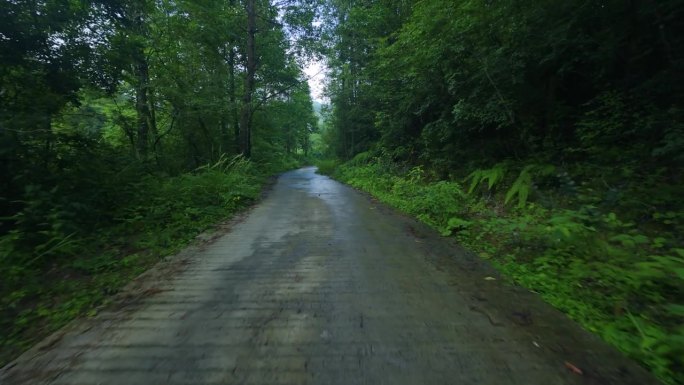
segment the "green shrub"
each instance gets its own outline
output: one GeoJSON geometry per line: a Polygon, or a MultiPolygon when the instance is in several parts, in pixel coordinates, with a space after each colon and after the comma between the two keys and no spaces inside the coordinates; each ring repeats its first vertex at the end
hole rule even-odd
{"type": "Polygon", "coordinates": [[[317,169],[317,173],[324,175],[332,175],[340,165],[340,161],[335,159],[323,159],[317,161],[316,164],[317,169]]]}

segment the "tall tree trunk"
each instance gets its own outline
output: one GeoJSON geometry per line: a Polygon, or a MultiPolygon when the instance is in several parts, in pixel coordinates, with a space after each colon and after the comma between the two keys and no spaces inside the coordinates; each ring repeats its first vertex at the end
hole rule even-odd
{"type": "Polygon", "coordinates": [[[147,94],[148,105],[149,117],[149,127],[155,141],[159,135],[156,123],[155,95],[152,87],[149,82],[149,77],[148,75],[146,88],[147,94]]]}
{"type": "MultiPolygon", "coordinates": [[[[219,120],[220,138],[220,144],[219,148],[220,156],[229,153],[232,149],[232,142],[230,132],[229,130],[230,126],[230,114],[233,106],[229,104],[227,107],[226,113],[221,112],[219,120]]],[[[224,86],[222,72],[217,77],[220,89],[224,86]]],[[[220,102],[222,106],[227,103],[222,92],[220,95],[220,102]]],[[[230,86],[229,84],[228,95],[230,97],[230,86]]],[[[224,48],[222,57],[225,57],[225,50],[224,48]]],[[[232,67],[230,64],[230,59],[228,64],[232,67]]],[[[229,71],[230,74],[230,68],[229,71]]]]}
{"type": "Polygon", "coordinates": [[[231,146],[231,142],[229,132],[229,127],[225,116],[221,116],[219,125],[220,127],[221,138],[220,145],[220,150],[221,154],[227,154],[231,146]]]}
{"type": "Polygon", "coordinates": [[[251,131],[252,99],[255,86],[256,60],[256,50],[255,43],[256,27],[255,0],[247,0],[246,3],[248,32],[247,41],[247,47],[246,54],[247,62],[245,84],[242,109],[240,119],[240,124],[239,141],[241,154],[247,157],[251,157],[251,131]]]}
{"type": "MultiPolygon", "coordinates": [[[[135,104],[137,119],[137,141],[136,148],[139,159],[147,160],[149,136],[151,131],[156,132],[155,119],[151,107],[149,79],[149,66],[145,54],[143,46],[136,46],[133,56],[133,71],[135,78],[134,85],[136,100],[135,104]]],[[[136,10],[134,17],[134,31],[141,36],[145,36],[145,27],[142,12],[142,10],[136,10]]]]}
{"type": "Polygon", "coordinates": [[[149,106],[147,90],[147,86],[149,78],[148,67],[146,60],[142,57],[142,51],[135,57],[134,68],[136,81],[134,86],[135,90],[136,98],[137,130],[137,152],[139,157],[144,160],[147,156],[148,139],[150,130],[150,124],[151,120],[149,106]]]}
{"type": "MultiPolygon", "coordinates": [[[[234,153],[241,153],[240,138],[239,115],[236,93],[237,93],[235,72],[236,70],[236,55],[238,42],[235,38],[231,38],[231,45],[228,58],[229,72],[229,99],[231,107],[230,108],[230,125],[232,126],[234,133],[233,141],[234,145],[234,153]]],[[[230,0],[230,6],[232,10],[236,5],[236,0],[230,0]]]]}
{"type": "Polygon", "coordinates": [[[235,67],[236,47],[234,46],[230,48],[229,59],[229,81],[230,83],[229,98],[231,106],[230,114],[231,122],[234,132],[235,153],[240,153],[240,135],[239,120],[238,107],[236,101],[236,94],[235,67]]]}

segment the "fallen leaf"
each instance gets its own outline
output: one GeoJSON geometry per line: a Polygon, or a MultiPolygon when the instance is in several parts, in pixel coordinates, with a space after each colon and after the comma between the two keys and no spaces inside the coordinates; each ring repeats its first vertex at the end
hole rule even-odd
{"type": "Polygon", "coordinates": [[[568,369],[574,373],[580,375],[584,374],[583,373],[583,371],[579,368],[571,363],[567,361],[564,362],[566,363],[564,363],[567,369],[568,369]]]}
{"type": "Polygon", "coordinates": [[[496,278],[489,276],[488,276],[484,278],[484,280],[493,281],[491,280],[496,280],[496,278]]]}

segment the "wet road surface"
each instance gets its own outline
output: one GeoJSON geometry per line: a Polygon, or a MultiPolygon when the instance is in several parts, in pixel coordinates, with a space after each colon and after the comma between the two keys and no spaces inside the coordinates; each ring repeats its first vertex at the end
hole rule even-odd
{"type": "Polygon", "coordinates": [[[411,219],[399,215],[362,194],[306,168],[283,174],[266,198],[227,232],[208,243],[185,252],[175,270],[140,277],[144,290],[119,300],[123,303],[90,319],[77,321],[0,371],[1,384],[114,384],[118,385],[189,384],[433,384],[656,384],[648,374],[527,291],[504,284],[499,276],[486,264],[411,219]]]}

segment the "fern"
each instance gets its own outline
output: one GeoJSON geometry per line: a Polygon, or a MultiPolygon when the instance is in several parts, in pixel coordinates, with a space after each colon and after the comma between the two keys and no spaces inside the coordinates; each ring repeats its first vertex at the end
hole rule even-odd
{"type": "Polygon", "coordinates": [[[518,207],[522,209],[525,205],[529,196],[529,193],[532,187],[532,176],[544,176],[549,175],[555,171],[555,167],[552,165],[539,165],[533,164],[527,166],[522,169],[518,177],[507,192],[505,198],[505,203],[508,204],[517,194],[518,200],[518,207]]]}
{"type": "Polygon", "coordinates": [[[490,169],[480,169],[476,170],[467,176],[464,181],[472,180],[468,192],[469,194],[473,192],[477,186],[486,180],[488,184],[488,189],[491,190],[496,183],[502,180],[505,174],[505,168],[503,164],[498,164],[490,169]]]}
{"type": "Polygon", "coordinates": [[[534,166],[526,166],[520,173],[518,177],[515,181],[511,187],[507,192],[505,198],[505,204],[509,203],[511,199],[517,195],[518,197],[518,207],[524,207],[528,197],[530,188],[531,188],[532,178],[530,173],[530,169],[534,166]]]}

